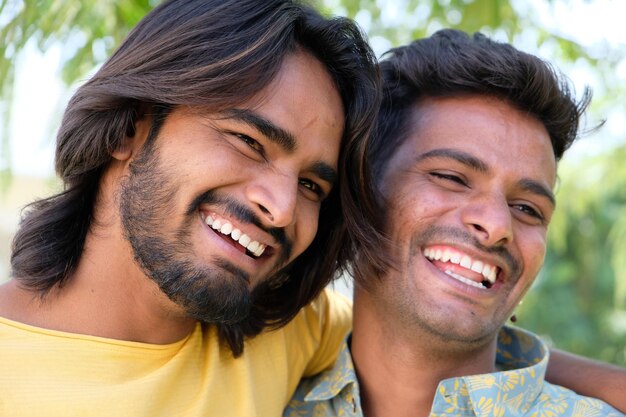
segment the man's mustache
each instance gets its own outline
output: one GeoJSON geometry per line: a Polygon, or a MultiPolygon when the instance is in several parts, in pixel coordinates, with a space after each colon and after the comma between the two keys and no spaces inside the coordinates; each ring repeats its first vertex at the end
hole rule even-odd
{"type": "Polygon", "coordinates": [[[498,256],[508,266],[511,277],[519,277],[521,269],[520,262],[512,255],[508,249],[502,246],[489,247],[481,244],[477,238],[470,233],[460,229],[452,227],[438,226],[430,226],[417,237],[412,240],[412,250],[423,245],[423,243],[440,240],[451,243],[462,243],[476,248],[481,251],[498,256]]]}
{"type": "Polygon", "coordinates": [[[291,242],[288,242],[284,228],[267,227],[263,225],[261,221],[255,213],[244,205],[230,198],[217,195],[214,190],[209,190],[195,198],[190,204],[186,215],[190,215],[196,211],[200,205],[204,204],[213,205],[218,205],[223,208],[226,212],[242,222],[252,224],[272,236],[279,245],[284,248],[292,246],[291,242]]]}

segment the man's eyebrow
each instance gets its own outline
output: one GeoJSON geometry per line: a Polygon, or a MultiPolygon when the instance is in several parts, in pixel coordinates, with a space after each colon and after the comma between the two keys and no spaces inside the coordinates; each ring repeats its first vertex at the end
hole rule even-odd
{"type": "MultiPolygon", "coordinates": [[[[418,162],[423,160],[435,158],[448,158],[456,160],[456,161],[482,173],[489,173],[489,168],[484,162],[472,155],[462,151],[446,148],[442,148],[429,151],[420,155],[416,159],[418,162]]],[[[519,181],[518,184],[521,189],[534,194],[539,195],[548,199],[553,207],[556,206],[556,201],[552,190],[540,183],[532,179],[525,178],[519,181]]]]}
{"type": "Polygon", "coordinates": [[[548,199],[553,207],[557,206],[554,194],[551,189],[536,181],[531,179],[523,179],[518,182],[520,188],[528,192],[542,196],[548,199]]]}
{"type": "Polygon", "coordinates": [[[485,163],[471,154],[458,150],[446,148],[439,148],[427,152],[420,155],[416,158],[416,162],[418,162],[429,159],[440,158],[446,158],[453,159],[460,163],[465,165],[477,171],[484,173],[489,173],[489,168],[485,163]]]}
{"type": "Polygon", "coordinates": [[[322,180],[323,180],[333,185],[336,183],[338,175],[336,170],[326,163],[324,162],[317,162],[311,167],[311,171],[322,180]]]}
{"type": "Polygon", "coordinates": [[[271,141],[277,144],[289,153],[296,151],[297,143],[294,137],[291,133],[251,110],[247,109],[230,109],[221,113],[227,117],[244,123],[257,130],[271,141]]]}
{"type": "MultiPolygon", "coordinates": [[[[276,143],[289,153],[296,151],[297,143],[293,135],[289,132],[256,113],[248,109],[230,109],[221,113],[227,117],[244,123],[259,131],[270,140],[276,143]]],[[[333,185],[337,182],[338,174],[336,170],[328,164],[320,161],[312,165],[310,171],[321,179],[333,185]]]]}

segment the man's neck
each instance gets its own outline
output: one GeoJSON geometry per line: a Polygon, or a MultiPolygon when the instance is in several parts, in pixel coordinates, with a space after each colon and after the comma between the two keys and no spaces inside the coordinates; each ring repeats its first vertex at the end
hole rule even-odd
{"type": "Polygon", "coordinates": [[[26,324],[47,329],[128,341],[157,344],[168,344],[182,339],[193,330],[196,322],[170,306],[171,302],[160,291],[156,285],[145,276],[138,277],[122,271],[110,264],[96,268],[98,262],[93,263],[89,260],[81,263],[76,273],[60,288],[56,286],[43,297],[36,293],[20,286],[19,281],[14,279],[0,287],[0,316],[26,324]],[[84,263],[90,263],[89,267],[82,268],[84,263]]]}
{"type": "Polygon", "coordinates": [[[167,298],[153,281],[147,277],[134,260],[130,246],[119,229],[119,223],[101,211],[100,224],[107,227],[93,226],[87,237],[77,268],[62,286],[55,285],[43,298],[37,293],[20,286],[19,280],[14,279],[0,287],[0,316],[27,324],[48,329],[129,341],[158,344],[168,344],[182,339],[192,331],[196,322],[185,314],[180,307],[167,298]]]}
{"type": "Polygon", "coordinates": [[[396,324],[374,307],[374,303],[363,290],[360,295],[355,295],[354,312],[354,326],[351,344],[351,350],[360,386],[361,400],[365,416],[370,417],[390,416],[399,417],[425,417],[429,415],[438,386],[441,381],[448,378],[494,372],[496,339],[480,347],[467,348],[463,350],[446,343],[419,329],[397,328],[396,324]]]}

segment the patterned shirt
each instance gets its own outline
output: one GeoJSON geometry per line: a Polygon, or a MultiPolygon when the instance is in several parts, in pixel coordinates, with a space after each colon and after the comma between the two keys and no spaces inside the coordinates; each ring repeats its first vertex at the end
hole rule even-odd
{"type": "MultiPolygon", "coordinates": [[[[439,383],[429,417],[501,417],[518,416],[523,417],[614,417],[626,416],[600,400],[581,396],[572,391],[544,381],[549,355],[547,347],[537,336],[517,328],[504,327],[498,337],[496,367],[502,371],[486,374],[445,379],[439,383]]],[[[333,416],[362,417],[358,383],[348,345],[344,343],[343,349],[333,368],[315,377],[303,380],[284,413],[284,417],[329,417],[333,416]]]]}

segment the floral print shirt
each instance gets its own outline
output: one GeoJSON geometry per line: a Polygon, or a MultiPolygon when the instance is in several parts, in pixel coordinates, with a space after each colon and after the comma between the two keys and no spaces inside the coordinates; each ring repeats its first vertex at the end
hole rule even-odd
{"type": "MultiPolygon", "coordinates": [[[[452,378],[440,381],[429,417],[513,417],[614,417],[626,416],[600,400],[581,396],[572,391],[544,381],[549,355],[547,347],[537,336],[518,328],[504,327],[498,337],[496,367],[502,371],[486,374],[452,378]]],[[[347,341],[333,368],[315,377],[303,379],[282,417],[362,417],[358,383],[347,341]]]]}

